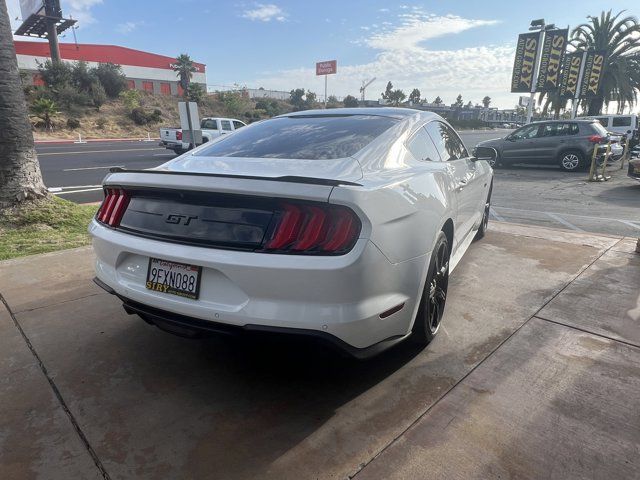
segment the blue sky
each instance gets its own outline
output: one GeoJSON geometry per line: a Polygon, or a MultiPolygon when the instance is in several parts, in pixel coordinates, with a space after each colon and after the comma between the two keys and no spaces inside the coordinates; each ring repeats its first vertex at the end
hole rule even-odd
{"type": "MultiPolygon", "coordinates": [[[[443,1],[391,2],[379,0],[298,0],[267,0],[263,2],[206,0],[62,0],[63,12],[79,20],[78,42],[114,44],[173,56],[186,51],[194,60],[207,63],[207,80],[211,86],[235,84],[286,90],[301,86],[323,94],[323,79],[315,77],[315,61],[338,59],[338,74],[329,78],[329,95],[357,95],[362,80],[377,76],[366,97],[376,99],[389,80],[407,92],[416,87],[431,101],[437,94],[450,104],[460,92],[465,101],[480,102],[484,95],[492,96],[494,106],[510,108],[517,103],[517,95],[508,93],[510,73],[517,34],[526,31],[531,18],[543,18],[560,26],[575,26],[601,11],[604,3],[595,0],[569,1],[443,1]]],[[[608,8],[616,10],[627,9],[632,15],[640,15],[640,2],[625,1],[608,1],[608,8]]],[[[18,0],[6,0],[12,17],[19,16],[18,0]]],[[[72,41],[71,33],[61,41],[72,41]]]]}

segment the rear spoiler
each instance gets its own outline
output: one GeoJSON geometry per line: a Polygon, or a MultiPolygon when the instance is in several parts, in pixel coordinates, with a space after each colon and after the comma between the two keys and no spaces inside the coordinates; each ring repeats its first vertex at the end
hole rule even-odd
{"type": "Polygon", "coordinates": [[[284,182],[331,186],[362,186],[361,184],[349,181],[297,176],[266,177],[243,175],[212,173],[175,171],[161,170],[131,169],[127,169],[120,167],[114,167],[110,169],[110,173],[134,173],[155,174],[178,175],[190,176],[228,178],[255,180],[284,182]]]}

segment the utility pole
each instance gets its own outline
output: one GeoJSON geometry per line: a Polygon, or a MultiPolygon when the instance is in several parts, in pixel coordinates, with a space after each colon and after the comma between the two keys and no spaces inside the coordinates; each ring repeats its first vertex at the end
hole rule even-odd
{"type": "Polygon", "coordinates": [[[47,38],[49,43],[50,49],[51,58],[52,62],[60,62],[61,58],[58,40],[57,33],[57,20],[52,18],[47,18],[47,38]]]}

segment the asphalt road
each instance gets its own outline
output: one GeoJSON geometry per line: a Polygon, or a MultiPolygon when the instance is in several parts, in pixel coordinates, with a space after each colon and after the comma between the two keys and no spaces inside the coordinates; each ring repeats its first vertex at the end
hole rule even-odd
{"type": "MultiPolygon", "coordinates": [[[[503,221],[615,235],[639,236],[640,230],[640,184],[626,177],[623,171],[611,169],[612,180],[604,183],[586,183],[584,172],[567,173],[553,167],[538,167],[517,166],[496,170],[492,204],[492,218],[503,221]]],[[[100,201],[102,197],[101,181],[111,167],[116,166],[141,169],[155,167],[175,157],[174,153],[158,146],[155,142],[136,142],[95,143],[66,145],[39,145],[37,149],[45,183],[55,194],[72,201],[83,203],[100,201]]],[[[508,130],[462,132],[462,137],[469,150],[480,141],[506,135],[508,130]]]]}

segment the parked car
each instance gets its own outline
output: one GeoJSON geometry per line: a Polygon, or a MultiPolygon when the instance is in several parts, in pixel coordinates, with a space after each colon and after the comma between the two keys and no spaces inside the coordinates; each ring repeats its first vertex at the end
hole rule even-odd
{"type": "Polygon", "coordinates": [[[142,171],[115,169],[104,179],[105,199],[90,227],[96,257],[96,283],[122,300],[125,310],[169,331],[189,336],[208,331],[234,333],[257,330],[311,336],[329,342],[358,357],[370,356],[408,337],[424,346],[438,333],[447,297],[448,278],[474,238],[482,237],[487,229],[493,174],[486,157],[472,158],[455,130],[437,114],[402,108],[356,108],[295,112],[251,125],[230,136],[202,146],[159,167],[142,171]]]}
{"type": "Polygon", "coordinates": [[[636,157],[631,159],[630,160],[628,164],[628,176],[631,178],[640,182],[640,158],[636,157]]]}
{"type": "Polygon", "coordinates": [[[640,140],[640,126],[637,114],[628,114],[624,115],[604,115],[592,117],[582,117],[586,119],[594,119],[599,121],[607,131],[628,137],[630,142],[630,148],[632,148],[639,144],[640,140]]]}
{"type": "MultiPolygon", "coordinates": [[[[247,125],[240,120],[229,118],[214,118],[208,117],[202,119],[200,126],[202,133],[202,143],[206,143],[217,137],[231,133],[247,125]]],[[[183,137],[182,130],[178,128],[160,128],[160,145],[164,146],[168,149],[173,150],[178,154],[186,152],[189,148],[189,143],[183,141],[183,137]]]]}
{"type": "Polygon", "coordinates": [[[589,165],[593,154],[594,148],[598,148],[598,155],[602,156],[606,150],[605,142],[612,141],[611,154],[613,159],[621,158],[623,151],[617,136],[610,135],[597,120],[558,120],[552,121],[535,122],[522,127],[501,138],[479,142],[478,147],[490,147],[495,148],[497,152],[496,165],[527,164],[542,164],[559,165],[563,170],[574,171],[589,165]]]}

